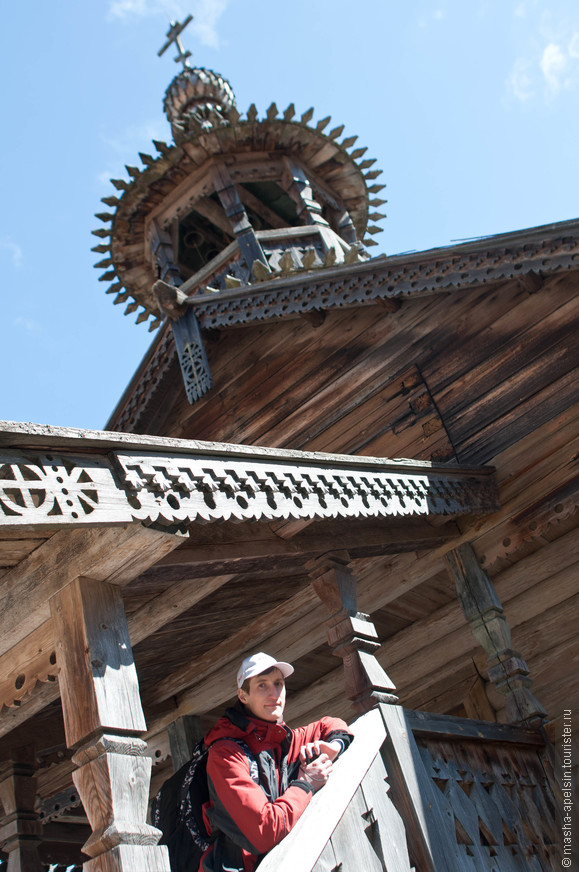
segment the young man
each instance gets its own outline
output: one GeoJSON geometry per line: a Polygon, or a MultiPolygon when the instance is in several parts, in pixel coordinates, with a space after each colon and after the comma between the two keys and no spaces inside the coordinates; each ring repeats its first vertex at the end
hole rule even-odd
{"type": "Polygon", "coordinates": [[[253,872],[261,856],[273,848],[293,827],[309,803],[313,794],[326,783],[332,769],[332,763],[353,739],[344,721],[328,717],[292,731],[283,721],[285,701],[285,679],[295,671],[291,665],[260,652],[243,660],[237,676],[238,700],[206,735],[204,740],[209,749],[207,768],[210,801],[203,810],[207,829],[216,838],[201,859],[200,872],[253,872]]]}

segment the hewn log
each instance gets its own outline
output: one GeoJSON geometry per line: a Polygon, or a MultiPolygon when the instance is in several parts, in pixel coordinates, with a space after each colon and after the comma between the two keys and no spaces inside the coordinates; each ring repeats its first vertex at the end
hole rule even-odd
{"type": "Polygon", "coordinates": [[[33,747],[19,749],[13,759],[0,764],[0,805],[2,809],[0,820],[0,846],[8,855],[7,872],[42,872],[42,865],[39,858],[38,847],[41,841],[42,827],[35,809],[36,789],[36,765],[33,747]]]}
{"type": "Polygon", "coordinates": [[[146,823],[149,787],[152,762],[144,753],[146,746],[140,737],[146,728],[120,590],[116,586],[81,577],[56,593],[50,601],[57,642],[57,655],[60,667],[59,679],[67,744],[76,751],[72,760],[78,768],[72,775],[90,823],[92,834],[82,849],[92,859],[84,865],[88,872],[115,870],[125,872],[138,868],[169,872],[167,848],[156,846],[160,832],[146,823]]]}
{"type": "Polygon", "coordinates": [[[335,552],[316,559],[307,564],[313,588],[332,616],[326,622],[328,643],[336,655],[342,658],[345,675],[346,695],[351,699],[354,710],[360,715],[382,703],[396,702],[395,686],[384,671],[375,656],[380,646],[374,626],[368,619],[368,615],[358,611],[357,581],[348,563],[349,554],[335,552]]]}
{"type": "Polygon", "coordinates": [[[481,568],[471,545],[465,543],[446,555],[447,566],[455,585],[455,589],[462,609],[476,639],[489,656],[487,662],[489,678],[500,692],[506,695],[507,720],[514,723],[540,726],[547,717],[545,710],[530,691],[529,669],[520,655],[512,649],[510,627],[495,589],[489,577],[481,568]]]}

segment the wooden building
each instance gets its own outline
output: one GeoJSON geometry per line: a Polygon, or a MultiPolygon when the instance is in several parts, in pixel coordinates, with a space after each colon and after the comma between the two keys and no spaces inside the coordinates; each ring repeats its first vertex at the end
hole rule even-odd
{"type": "Polygon", "coordinates": [[[328,869],[511,870],[558,869],[563,850],[561,763],[579,697],[577,474],[577,291],[579,284],[579,220],[522,231],[431,251],[371,259],[367,253],[380,213],[378,172],[342,128],[272,105],[262,120],[253,107],[241,118],[228,82],[213,72],[189,67],[175,25],[169,31],[185,64],[164,98],[175,144],[155,143],[157,157],[145,154],[106,201],[96,251],[115,300],[159,331],[103,433],[6,423],[0,430],[0,589],[3,624],[0,655],[0,835],[11,870],[80,862],[83,842],[89,870],[168,870],[167,858],[145,816],[149,797],[233,696],[236,667],[243,656],[261,648],[296,664],[286,718],[295,725],[329,712],[357,721],[360,739],[336,769],[334,790],[321,791],[296,830],[262,863],[265,869],[328,869]]]}

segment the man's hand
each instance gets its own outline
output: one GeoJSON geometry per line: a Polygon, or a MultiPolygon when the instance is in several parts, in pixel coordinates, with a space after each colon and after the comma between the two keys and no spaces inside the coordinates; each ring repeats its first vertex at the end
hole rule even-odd
{"type": "Polygon", "coordinates": [[[323,752],[311,762],[306,763],[302,762],[299,771],[298,780],[302,781],[310,785],[314,793],[318,791],[327,781],[332,770],[332,763],[327,754],[323,752]]]}
{"type": "Polygon", "coordinates": [[[327,742],[320,740],[315,741],[304,745],[300,748],[299,757],[301,764],[307,763],[322,754],[326,754],[330,761],[334,761],[342,749],[343,745],[340,741],[327,742]]]}

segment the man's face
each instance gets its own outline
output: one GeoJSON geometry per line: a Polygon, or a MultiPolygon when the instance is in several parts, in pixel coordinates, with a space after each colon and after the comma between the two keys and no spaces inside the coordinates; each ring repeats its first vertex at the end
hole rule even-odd
{"type": "Polygon", "coordinates": [[[249,689],[247,693],[241,689],[237,690],[239,698],[253,716],[274,723],[282,722],[286,695],[285,680],[280,670],[276,668],[270,672],[249,678],[249,689]]]}

